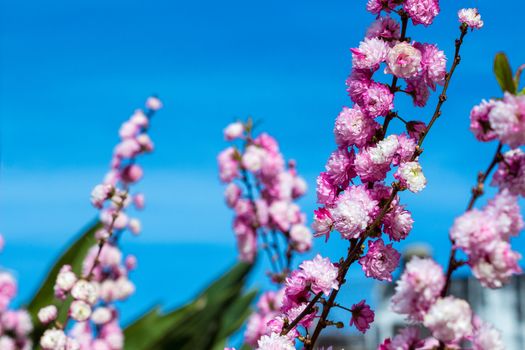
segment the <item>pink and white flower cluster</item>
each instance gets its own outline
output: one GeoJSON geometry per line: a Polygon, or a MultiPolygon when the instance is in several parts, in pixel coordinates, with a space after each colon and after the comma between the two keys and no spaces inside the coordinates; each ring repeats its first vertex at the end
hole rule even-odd
{"type": "Polygon", "coordinates": [[[272,273],[279,274],[288,268],[292,252],[304,252],[310,250],[312,243],[312,233],[305,223],[305,216],[295,201],[304,195],[307,189],[306,182],[298,175],[294,160],[286,162],[275,139],[266,133],[262,133],[256,137],[252,138],[252,127],[250,121],[246,123],[236,122],[228,125],[224,131],[225,139],[232,142],[239,142],[239,147],[234,144],[221,152],[218,157],[220,179],[227,185],[225,192],[226,204],[235,211],[233,227],[237,240],[241,261],[253,262],[256,256],[259,237],[263,243],[263,247],[271,252],[271,259],[277,264],[281,264],[285,254],[287,262],[279,270],[272,273]],[[286,252],[278,251],[277,247],[282,240],[286,243],[286,252]]]}
{"type": "MultiPolygon", "coordinates": [[[[501,334],[491,326],[485,323],[483,327],[491,328],[491,332],[483,335],[477,330],[481,321],[474,314],[466,301],[450,296],[444,296],[443,291],[445,287],[446,278],[441,267],[431,259],[414,257],[408,262],[404,271],[396,286],[395,293],[391,301],[392,310],[398,313],[406,315],[412,324],[422,324],[431,331],[433,337],[426,339],[420,339],[416,328],[408,328],[403,330],[392,339],[386,339],[379,349],[390,350],[406,348],[415,349],[429,349],[438,346],[440,342],[454,349],[461,341],[468,340],[475,344],[480,344],[473,349],[486,350],[493,348],[481,344],[492,344],[496,342],[501,343],[501,334]]],[[[493,349],[503,349],[503,347],[496,347],[493,349]]]]}
{"type": "Polygon", "coordinates": [[[479,105],[474,107],[471,112],[470,117],[471,122],[470,127],[472,131],[478,140],[485,142],[497,139],[502,143],[507,145],[514,149],[525,144],[525,95],[516,96],[506,92],[502,100],[495,100],[484,101],[479,105]]]}
{"type": "Polygon", "coordinates": [[[60,312],[54,304],[41,309],[38,315],[40,321],[51,327],[44,332],[39,345],[45,350],[121,350],[124,345],[123,333],[120,327],[118,313],[115,302],[126,300],[136,290],[129,278],[129,273],[136,268],[136,259],[133,255],[124,256],[119,247],[119,238],[128,230],[135,235],[139,234],[141,229],[140,221],[125,214],[133,205],[138,211],[144,208],[144,197],[142,193],[131,194],[130,187],[142,178],[144,170],[136,163],[139,156],[153,151],[153,144],[147,132],[153,115],[163,105],[157,97],[150,97],[146,102],[146,110],[136,110],[128,120],[123,123],[119,131],[120,141],[114,150],[110,169],[103,182],[95,187],[91,194],[91,202],[100,212],[100,228],[94,233],[98,243],[91,248],[84,259],[81,271],[75,272],[70,265],[63,266],[57,276],[54,288],[56,297],[61,300],[72,299],[66,320],[58,320],[60,312]],[[71,328],[65,328],[70,321],[76,322],[71,328]]]}
{"type": "MultiPolygon", "coordinates": [[[[250,318],[245,335],[245,341],[249,344],[254,345],[258,343],[260,349],[273,349],[264,347],[268,339],[273,339],[279,336],[287,326],[296,319],[307,307],[309,301],[314,294],[320,294],[329,295],[330,291],[338,288],[338,268],[327,259],[317,255],[312,259],[302,262],[298,269],[291,272],[285,281],[283,289],[276,293],[271,292],[263,294],[258,304],[258,311],[250,318]]],[[[317,309],[307,314],[281,338],[277,339],[293,346],[296,337],[300,335],[299,328],[301,327],[306,329],[312,325],[315,318],[317,309]]],[[[356,323],[363,324],[361,320],[366,314],[356,311],[356,323]]]]}
{"type": "Polygon", "coordinates": [[[468,256],[468,262],[474,274],[486,288],[498,288],[508,281],[512,275],[520,273],[521,269],[518,262],[522,255],[512,250],[510,243],[510,237],[518,235],[523,228],[524,224],[517,198],[504,189],[491,200],[483,210],[473,209],[467,212],[455,220],[454,224],[450,231],[450,236],[456,247],[462,249],[468,256]]]}
{"type": "MultiPolygon", "coordinates": [[[[15,278],[8,271],[0,271],[0,349],[5,350],[31,350],[33,347],[30,338],[30,334],[33,328],[31,317],[27,311],[23,309],[13,309],[9,306],[13,300],[17,295],[18,290],[15,278]]],[[[3,250],[4,240],[0,233],[0,251],[3,250]]]]}

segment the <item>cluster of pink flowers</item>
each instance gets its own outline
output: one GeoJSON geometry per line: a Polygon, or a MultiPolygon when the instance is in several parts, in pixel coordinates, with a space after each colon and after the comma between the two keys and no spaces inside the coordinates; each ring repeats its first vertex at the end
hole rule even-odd
{"type": "MultiPolygon", "coordinates": [[[[221,152],[218,157],[220,180],[227,184],[225,192],[226,203],[235,213],[233,228],[237,241],[240,259],[253,264],[259,247],[268,253],[272,269],[269,273],[270,278],[280,290],[276,292],[271,291],[263,294],[258,301],[257,308],[250,318],[244,337],[247,344],[264,348],[271,346],[282,346],[274,348],[284,349],[294,338],[277,336],[285,321],[302,312],[299,304],[291,306],[288,301],[283,306],[285,289],[280,287],[290,270],[294,253],[302,253],[311,249],[313,237],[311,230],[305,225],[306,217],[295,201],[304,195],[307,189],[306,182],[298,175],[294,160],[286,162],[279,149],[277,141],[266,133],[262,133],[255,138],[252,134],[253,123],[249,120],[245,123],[235,122],[227,126],[224,131],[224,138],[233,144],[221,152]]],[[[314,267],[303,262],[305,271],[309,270],[312,275],[314,267]]],[[[314,287],[331,288],[320,284],[310,284],[314,287]]]]}
{"type": "MultiPolygon", "coordinates": [[[[9,307],[12,301],[17,296],[17,283],[14,277],[8,271],[0,271],[0,349],[5,350],[28,350],[32,349],[32,343],[29,336],[33,329],[31,318],[27,311],[23,309],[13,309],[9,307]]],[[[0,251],[3,250],[4,242],[3,236],[0,233],[0,251]]]]}
{"type": "Polygon", "coordinates": [[[120,127],[119,134],[121,140],[114,150],[110,169],[103,183],[95,187],[91,194],[91,203],[100,210],[100,222],[102,227],[94,234],[98,243],[91,248],[84,259],[81,274],[77,275],[69,265],[63,266],[57,276],[54,288],[56,299],[70,301],[67,320],[58,320],[59,311],[56,305],[46,306],[39,311],[38,317],[41,322],[51,327],[44,332],[39,345],[45,350],[121,350],[124,345],[124,336],[119,324],[118,312],[114,303],[128,298],[135,290],[134,284],[129,279],[129,273],[136,268],[136,259],[133,255],[124,256],[119,247],[119,238],[127,230],[136,235],[140,233],[140,220],[127,216],[126,211],[132,205],[139,210],[144,207],[144,197],[142,193],[130,194],[130,186],[142,178],[143,170],[136,162],[140,155],[153,151],[153,143],[147,133],[151,117],[163,106],[158,98],[150,97],[146,102],[146,111],[138,110],[120,127]],[[69,321],[76,321],[72,327],[69,321]]]}
{"type": "Polygon", "coordinates": [[[470,115],[471,125],[471,129],[478,140],[486,142],[497,139],[503,143],[508,145],[513,149],[525,144],[525,95],[516,96],[506,92],[502,100],[494,100],[484,101],[479,105],[473,108],[470,115]]]}
{"type": "MultiPolygon", "coordinates": [[[[391,243],[386,244],[384,240],[399,241],[408,237],[414,222],[410,213],[400,202],[398,192],[406,190],[416,193],[425,188],[426,180],[419,162],[420,145],[429,130],[423,121],[405,121],[395,110],[394,102],[396,93],[405,93],[412,97],[415,107],[425,107],[431,91],[448,79],[445,54],[436,45],[410,41],[406,36],[407,23],[430,25],[439,11],[438,0],[369,0],[367,7],[377,18],[358,47],[352,49],[352,72],[347,80],[348,94],[354,103],[353,107],[344,107],[335,122],[334,133],[337,148],[330,156],[322,173],[317,177],[317,199],[321,207],[315,210],[313,226],[316,236],[324,236],[328,239],[332,231],[338,231],[342,239],[350,242],[348,257],[335,264],[318,255],[313,260],[304,262],[286,278],[281,305],[281,313],[268,322],[266,330],[258,328],[259,349],[289,348],[298,339],[309,349],[313,348],[320,329],[330,325],[343,325],[326,319],[330,307],[340,307],[352,313],[350,323],[364,334],[374,319],[374,313],[364,300],[348,309],[334,302],[350,264],[358,260],[365,275],[378,280],[392,281],[392,274],[399,264],[400,256],[391,243]],[[406,126],[406,133],[387,135],[387,127],[393,119],[399,119],[406,126]],[[392,84],[381,83],[385,78],[373,78],[383,65],[384,73],[391,75],[392,84]],[[300,327],[307,329],[319,315],[319,323],[312,335],[300,331],[300,327]],[[401,23],[389,16],[390,12],[400,14],[401,23]],[[390,174],[395,181],[389,186],[386,181],[390,174]],[[361,246],[368,239],[368,250],[361,246]],[[376,120],[381,117],[385,118],[382,125],[376,120]]],[[[470,307],[466,313],[463,301],[440,297],[446,281],[442,268],[433,261],[416,259],[408,264],[407,269],[399,281],[393,301],[395,311],[408,315],[413,322],[423,322],[433,333],[434,337],[427,342],[420,339],[415,329],[409,329],[392,339],[387,339],[380,349],[414,348],[440,341],[451,342],[473,336],[470,307]],[[450,326],[459,315],[464,318],[450,326]]],[[[456,45],[460,45],[467,28],[478,29],[483,25],[479,15],[473,9],[458,12],[461,24],[461,38],[456,45]]],[[[223,166],[221,174],[228,179],[242,176],[235,166],[223,166]]],[[[231,150],[222,156],[244,162],[243,158],[231,150]]],[[[446,98],[443,93],[436,111],[446,98]]],[[[454,57],[454,65],[459,64],[459,58],[454,57]]]]}
{"type": "Polygon", "coordinates": [[[399,334],[393,338],[386,339],[379,348],[381,350],[408,349],[431,349],[441,344],[446,344],[447,348],[456,348],[463,340],[471,340],[475,350],[504,349],[501,340],[501,333],[488,324],[483,322],[474,314],[466,301],[450,296],[444,296],[443,291],[445,287],[446,278],[441,267],[430,258],[423,259],[415,257],[407,263],[406,268],[397,283],[395,293],[391,301],[393,310],[398,313],[406,315],[412,324],[422,324],[431,331],[432,337],[425,339],[420,338],[417,329],[409,327],[401,330],[399,334]],[[485,334],[478,331],[481,327],[491,331],[485,334]]]}
{"type": "MultiPolygon", "coordinates": [[[[396,292],[392,300],[392,309],[401,314],[407,315],[411,321],[421,323],[431,331],[434,338],[448,347],[456,349],[462,341],[469,340],[474,350],[505,349],[500,332],[474,314],[467,301],[451,296],[447,296],[447,288],[453,271],[465,263],[470,266],[474,275],[485,288],[500,288],[514,275],[522,272],[518,262],[521,258],[520,254],[512,250],[510,240],[521,232],[525,225],[517,198],[524,195],[523,186],[525,179],[523,151],[519,147],[524,144],[525,117],[523,96],[515,96],[507,92],[502,100],[485,101],[473,108],[470,115],[472,131],[478,140],[485,142],[497,139],[500,143],[487,172],[479,174],[477,186],[473,188],[472,197],[467,211],[456,219],[450,230],[450,238],[453,244],[449,265],[446,275],[439,265],[430,259],[421,259],[415,258],[408,263],[396,287],[396,292]],[[492,185],[498,187],[498,192],[482,209],[474,208],[475,200],[484,193],[484,184],[497,164],[497,168],[492,178],[492,185]],[[458,261],[455,255],[456,250],[462,250],[467,256],[466,262],[458,261]],[[508,145],[511,149],[501,154],[504,145],[508,145]]],[[[459,12],[460,19],[474,29],[483,25],[476,11],[470,9],[459,12]]],[[[405,339],[403,344],[420,344],[413,347],[424,349],[427,343],[415,336],[410,339],[405,339]]],[[[395,349],[388,344],[394,342],[389,340],[383,344],[383,349],[395,349]]]]}
{"type": "Polygon", "coordinates": [[[517,262],[522,256],[518,253],[513,251],[509,242],[511,237],[518,235],[524,226],[517,199],[505,189],[491,200],[483,210],[473,209],[467,212],[455,220],[454,224],[450,231],[451,238],[457,248],[461,248],[468,256],[468,262],[472,269],[474,274],[486,288],[500,288],[514,274],[522,272],[517,262]]]}
{"type": "MultiPolygon", "coordinates": [[[[264,293],[258,304],[258,312],[251,316],[245,336],[245,341],[254,347],[257,343],[260,349],[273,349],[266,347],[267,341],[282,341],[293,345],[296,337],[300,335],[299,327],[306,329],[312,325],[316,315],[314,311],[306,315],[285,335],[280,336],[284,329],[300,315],[307,308],[309,300],[314,294],[320,294],[329,295],[330,291],[338,288],[338,268],[327,259],[317,255],[311,260],[303,261],[297,270],[292,271],[286,279],[284,286],[278,293],[264,293]]],[[[365,311],[361,312],[356,310],[355,322],[369,316],[365,311]]]]}
{"type": "Polygon", "coordinates": [[[271,252],[271,260],[280,267],[272,272],[277,275],[289,267],[292,252],[304,252],[310,249],[312,244],[312,233],[305,223],[305,216],[295,201],[305,194],[307,188],[306,183],[297,173],[295,163],[292,159],[286,163],[276,140],[265,132],[253,139],[251,122],[244,123],[236,122],[228,125],[224,132],[226,140],[240,143],[239,147],[232,145],[221,152],[218,157],[220,179],[228,184],[225,191],[226,204],[235,211],[233,227],[237,239],[241,261],[253,262],[256,256],[259,235],[263,242],[264,248],[271,252]],[[279,251],[277,247],[282,239],[286,244],[286,252],[279,251]],[[283,262],[283,254],[288,261],[283,262]],[[281,237],[276,236],[279,232],[281,237]]]}

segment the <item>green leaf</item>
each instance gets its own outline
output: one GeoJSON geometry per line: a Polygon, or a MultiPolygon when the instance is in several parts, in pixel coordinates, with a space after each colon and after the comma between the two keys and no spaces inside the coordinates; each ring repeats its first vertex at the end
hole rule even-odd
{"type": "Polygon", "coordinates": [[[515,95],[517,87],[514,81],[511,68],[507,56],[503,53],[499,53],[495,56],[494,65],[494,71],[497,80],[500,86],[504,92],[509,92],[515,95]]]}
{"type": "Polygon", "coordinates": [[[161,314],[157,308],[150,311],[125,329],[125,350],[143,350],[154,349],[163,350],[176,349],[180,350],[189,349],[214,349],[226,343],[226,338],[239,328],[249,314],[249,306],[255,296],[256,292],[251,292],[242,296],[242,291],[247,275],[251,269],[251,265],[240,263],[212,284],[189,304],[166,314],[161,314]]]}
{"type": "MultiPolygon", "coordinates": [[[[48,274],[27,305],[27,309],[33,319],[34,329],[32,334],[33,342],[37,345],[45,327],[38,321],[37,314],[41,308],[51,304],[59,306],[59,302],[54,295],[54,284],[59,271],[62,266],[66,264],[71,265],[75,273],[80,274],[83,260],[89,250],[96,242],[94,235],[96,230],[100,228],[100,223],[97,221],[86,227],[83,231],[65,250],[52,266],[48,274]]],[[[68,307],[59,307],[60,312],[59,319],[63,319],[68,311],[68,307]]]]}

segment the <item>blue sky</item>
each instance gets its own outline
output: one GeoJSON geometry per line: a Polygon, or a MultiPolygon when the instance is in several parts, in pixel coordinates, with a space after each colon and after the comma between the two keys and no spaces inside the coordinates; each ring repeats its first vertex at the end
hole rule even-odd
{"type": "MultiPolygon", "coordinates": [[[[234,241],[230,228],[231,213],[223,206],[222,189],[216,174],[215,156],[225,145],[220,132],[229,121],[250,116],[263,121],[260,127],[278,138],[285,156],[298,160],[298,168],[310,185],[310,194],[301,202],[309,215],[315,207],[314,180],[335,145],[332,134],[333,121],[342,106],[350,103],[343,84],[351,66],[349,48],[358,44],[373,16],[364,12],[365,1],[321,1],[303,0],[251,2],[241,1],[83,1],[17,2],[0,0],[0,157],[0,229],[7,241],[6,251],[0,258],[2,266],[17,270],[23,298],[28,296],[53,256],[96,212],[89,206],[89,192],[105,172],[120,123],[152,93],[158,93],[166,105],[156,118],[151,131],[157,150],[143,161],[146,175],[139,187],[147,194],[148,208],[141,216],[144,228],[142,237],[127,240],[129,251],[137,254],[142,267],[135,273],[139,291],[124,312],[130,315],[160,299],[173,305],[188,298],[235,259],[234,241]],[[158,278],[165,280],[165,290],[149,290],[147,283],[158,278]],[[168,243],[174,258],[159,260],[158,249],[166,249],[168,243]],[[184,282],[171,277],[180,270],[185,274],[184,282]]],[[[482,99],[501,94],[490,70],[495,52],[506,51],[515,67],[525,61],[525,48],[516,41],[521,28],[521,12],[507,9],[520,6],[518,0],[509,1],[506,7],[489,0],[442,1],[442,13],[429,29],[409,27],[408,34],[415,39],[437,43],[451,57],[454,37],[458,34],[456,12],[461,7],[479,7],[486,24],[482,30],[468,35],[462,53],[462,62],[452,83],[442,116],[426,143],[422,163],[430,183],[421,195],[402,194],[416,221],[414,232],[404,245],[423,240],[432,244],[437,259],[443,262],[448,252],[447,231],[454,217],[463,210],[478,170],[486,167],[496,144],[478,144],[468,130],[468,111],[482,99]]],[[[429,120],[429,109],[413,109],[409,100],[399,100],[400,113],[407,118],[429,120]]],[[[328,246],[317,240],[316,249],[337,258],[346,248],[335,238],[328,246]]],[[[518,238],[516,248],[523,249],[525,241],[518,238]]]]}

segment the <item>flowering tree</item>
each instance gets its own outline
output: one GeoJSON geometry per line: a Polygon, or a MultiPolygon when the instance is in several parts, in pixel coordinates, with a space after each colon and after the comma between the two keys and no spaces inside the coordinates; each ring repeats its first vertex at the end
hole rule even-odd
{"type": "MultiPolygon", "coordinates": [[[[315,211],[313,226],[316,235],[329,239],[331,232],[337,231],[348,244],[347,255],[335,262],[318,255],[312,260],[303,261],[296,270],[290,271],[279,292],[264,294],[257,306],[256,332],[248,325],[246,341],[261,350],[305,348],[313,350],[322,331],[328,327],[343,328],[346,323],[331,319],[332,308],[342,308],[350,313],[349,325],[365,333],[374,319],[374,313],[364,299],[349,307],[342,305],[337,297],[346,280],[350,266],[358,262],[367,278],[392,282],[392,274],[399,264],[400,256],[392,244],[408,237],[413,225],[411,214],[401,202],[399,194],[407,190],[416,193],[425,189],[426,181],[419,160],[423,152],[424,141],[441,114],[441,108],[447,99],[447,90],[460,60],[460,50],[466,34],[484,25],[476,9],[463,9],[458,12],[460,33],[455,42],[455,50],[448,69],[446,55],[434,44],[414,41],[407,35],[409,24],[429,26],[440,11],[437,0],[368,0],[367,9],[377,16],[358,47],[352,49],[352,71],[347,81],[348,93],[354,104],[352,108],[344,107],[335,122],[334,132],[337,149],[330,155],[325,170],[317,178],[317,198],[321,207],[315,211]],[[408,94],[417,108],[427,105],[432,90],[436,90],[439,85],[441,90],[433,113],[428,121],[408,120],[395,107],[395,95],[408,94]],[[405,125],[406,133],[389,135],[388,128],[393,121],[405,125]],[[385,77],[377,76],[383,65],[385,77]]],[[[487,171],[480,174],[465,214],[456,220],[450,232],[452,247],[450,259],[446,272],[432,259],[413,258],[397,282],[392,304],[393,311],[407,316],[409,323],[427,327],[433,336],[421,340],[416,327],[407,327],[392,339],[387,339],[378,347],[383,350],[460,348],[467,340],[476,349],[502,349],[501,337],[496,330],[473,314],[467,302],[447,295],[452,273],[460,266],[468,264],[481,283],[488,288],[499,288],[514,274],[520,272],[517,262],[521,255],[511,250],[509,238],[524,228],[516,195],[523,195],[523,155],[517,147],[525,143],[525,105],[521,96],[516,96],[521,68],[514,78],[501,55],[496,61],[496,71],[499,81],[507,92],[503,100],[484,102],[471,112],[472,129],[480,141],[499,139],[500,143],[487,171]],[[482,210],[474,209],[475,202],[483,193],[483,185],[498,164],[493,183],[501,190],[482,210]],[[468,260],[460,260],[455,253],[463,249],[468,260]],[[502,155],[503,144],[512,148],[502,155]]]]}

